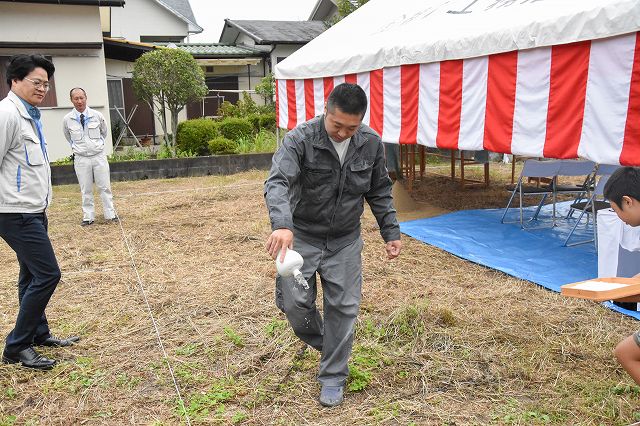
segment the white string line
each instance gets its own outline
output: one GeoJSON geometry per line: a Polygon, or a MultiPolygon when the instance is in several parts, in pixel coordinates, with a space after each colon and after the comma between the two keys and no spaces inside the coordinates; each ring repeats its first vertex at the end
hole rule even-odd
{"type": "Polygon", "coordinates": [[[165,194],[185,192],[210,190],[217,189],[228,189],[244,187],[249,186],[253,186],[264,185],[261,183],[249,183],[245,184],[240,184],[230,185],[216,186],[196,188],[181,189],[177,190],[158,191],[154,192],[138,193],[132,193],[125,195],[121,195],[116,198],[128,198],[138,196],[156,195],[165,194]]]}
{"type": "Polygon", "coordinates": [[[154,328],[158,343],[166,363],[174,385],[187,425],[191,426],[190,418],[187,412],[184,400],[181,394],[180,389],[175,376],[174,371],[162,341],[159,329],[148,300],[147,294],[140,276],[132,251],[125,234],[122,223],[119,219],[118,222],[121,232],[123,240],[127,248],[131,261],[134,272],[135,272],[139,288],[145,303],[154,328]]]}

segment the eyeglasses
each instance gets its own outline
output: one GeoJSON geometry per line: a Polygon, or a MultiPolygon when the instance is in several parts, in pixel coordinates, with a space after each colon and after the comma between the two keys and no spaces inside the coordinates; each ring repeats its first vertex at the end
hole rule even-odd
{"type": "Polygon", "coordinates": [[[48,82],[44,82],[37,80],[33,80],[29,78],[25,77],[22,79],[29,81],[34,84],[35,88],[38,89],[45,90],[43,91],[48,92],[51,88],[50,84],[48,82]]]}

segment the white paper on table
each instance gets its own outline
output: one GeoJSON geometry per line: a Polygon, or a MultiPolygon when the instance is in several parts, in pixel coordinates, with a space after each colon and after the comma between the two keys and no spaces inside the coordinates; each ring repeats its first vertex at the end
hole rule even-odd
{"type": "Polygon", "coordinates": [[[616,289],[625,287],[630,284],[614,283],[598,281],[587,281],[572,287],[574,289],[584,290],[599,291],[604,291],[616,289]]]}

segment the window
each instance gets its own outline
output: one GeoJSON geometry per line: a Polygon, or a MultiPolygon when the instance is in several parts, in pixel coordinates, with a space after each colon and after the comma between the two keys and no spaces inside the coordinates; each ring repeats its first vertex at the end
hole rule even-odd
{"type": "MultiPolygon", "coordinates": [[[[6,75],[8,64],[10,57],[8,56],[0,56],[0,74],[1,78],[0,85],[0,99],[3,99],[8,93],[11,87],[6,81],[6,75]]],[[[38,106],[42,107],[53,107],[57,106],[57,102],[55,84],[55,79],[53,76],[49,81],[51,88],[45,97],[44,101],[38,106]]],[[[52,57],[48,56],[44,56],[49,60],[52,60],[52,57]]]]}
{"type": "Polygon", "coordinates": [[[125,117],[124,99],[122,81],[121,79],[108,79],[107,81],[108,97],[111,121],[112,137],[117,138],[122,127],[124,125],[122,117],[125,117]]]}

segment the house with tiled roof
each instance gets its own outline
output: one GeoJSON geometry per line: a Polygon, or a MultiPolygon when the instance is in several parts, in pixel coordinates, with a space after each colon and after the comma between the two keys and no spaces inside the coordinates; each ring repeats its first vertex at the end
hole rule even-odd
{"type": "MultiPolygon", "coordinates": [[[[205,81],[210,91],[208,96],[200,102],[195,102],[187,105],[186,115],[188,119],[217,115],[219,106],[225,101],[233,103],[237,102],[242,91],[248,91],[253,89],[269,71],[266,67],[266,59],[269,55],[269,52],[253,47],[241,45],[220,43],[175,43],[169,45],[192,54],[205,73],[205,81]]],[[[262,98],[256,100],[262,103],[262,98]]]]}
{"type": "MultiPolygon", "coordinates": [[[[156,135],[161,129],[160,124],[150,108],[145,103],[138,101],[133,90],[132,77],[133,66],[136,59],[146,52],[169,43],[182,43],[189,40],[190,35],[202,32],[203,28],[198,23],[188,0],[128,0],[124,9],[103,9],[102,14],[104,29],[103,33],[105,49],[107,81],[110,107],[113,118],[112,122],[114,129],[118,126],[116,122],[130,117],[134,108],[137,108],[131,117],[130,124],[131,130],[137,135],[156,135]]],[[[186,119],[186,112],[182,112],[181,119],[186,119]]]]}
{"type": "MultiPolygon", "coordinates": [[[[41,106],[44,132],[48,147],[49,159],[54,160],[71,155],[71,150],[61,131],[62,118],[73,107],[69,98],[69,89],[80,86],[86,88],[89,106],[99,111],[109,120],[109,102],[107,90],[105,59],[103,44],[100,10],[114,10],[122,8],[126,3],[122,0],[0,0],[0,84],[0,99],[5,97],[10,88],[6,83],[6,67],[10,57],[17,54],[42,54],[51,60],[56,68],[51,84],[51,88],[41,106]]],[[[111,140],[110,134],[107,139],[107,145],[110,150],[111,140]]]]}
{"type": "Polygon", "coordinates": [[[255,48],[269,53],[266,66],[270,72],[277,63],[325,31],[328,27],[326,23],[321,21],[276,21],[254,20],[238,20],[226,19],[220,38],[220,42],[255,48]]]}

